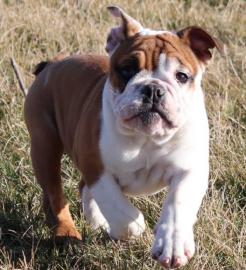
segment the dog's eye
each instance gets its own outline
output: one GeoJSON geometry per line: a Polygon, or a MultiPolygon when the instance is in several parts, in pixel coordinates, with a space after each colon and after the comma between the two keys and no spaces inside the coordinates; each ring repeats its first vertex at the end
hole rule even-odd
{"type": "Polygon", "coordinates": [[[125,81],[129,81],[135,74],[136,76],[137,70],[137,69],[133,67],[129,66],[130,67],[124,67],[120,72],[120,74],[125,81]]]}
{"type": "Polygon", "coordinates": [[[125,65],[123,65],[118,68],[118,72],[120,76],[124,81],[126,83],[128,83],[129,80],[139,72],[139,68],[137,62],[133,61],[135,62],[129,63],[128,63],[125,65]]]}
{"type": "Polygon", "coordinates": [[[183,84],[185,84],[189,79],[189,77],[186,73],[182,72],[178,72],[177,71],[176,76],[177,81],[183,84]]]}

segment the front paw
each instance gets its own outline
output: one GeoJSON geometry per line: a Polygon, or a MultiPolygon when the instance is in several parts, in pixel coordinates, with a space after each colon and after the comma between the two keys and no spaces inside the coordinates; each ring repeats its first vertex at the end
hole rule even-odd
{"type": "Polygon", "coordinates": [[[136,210],[137,214],[139,215],[136,215],[135,219],[129,218],[129,216],[123,216],[122,214],[122,219],[117,219],[113,222],[111,222],[109,231],[109,235],[112,239],[119,240],[124,240],[133,239],[141,236],[141,235],[145,230],[145,223],[143,215],[140,211],[136,210]]]}
{"type": "Polygon", "coordinates": [[[192,228],[187,229],[181,228],[174,228],[175,226],[162,223],[157,226],[155,232],[156,232],[154,245],[152,249],[152,257],[156,260],[165,268],[169,269],[173,269],[181,267],[187,264],[188,260],[191,259],[195,252],[195,246],[193,233],[192,228]]]}

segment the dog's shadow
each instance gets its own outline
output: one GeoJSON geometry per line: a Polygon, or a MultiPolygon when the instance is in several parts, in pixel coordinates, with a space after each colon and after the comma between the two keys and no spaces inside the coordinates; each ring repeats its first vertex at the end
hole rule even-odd
{"type": "MultiPolygon", "coordinates": [[[[83,241],[79,241],[75,239],[59,238],[54,239],[50,237],[51,232],[47,231],[47,227],[45,224],[45,219],[44,214],[25,216],[26,210],[24,205],[20,205],[16,206],[11,200],[4,202],[4,209],[0,208],[0,265],[10,263],[13,269],[23,267],[23,264],[34,267],[38,265],[40,269],[48,269],[52,259],[55,255],[61,259],[75,253],[77,257],[84,257],[84,246],[91,243],[89,237],[85,237],[89,234],[87,230],[82,231],[82,235],[83,241]]],[[[110,239],[104,234],[103,239],[105,246],[110,239]]]]}

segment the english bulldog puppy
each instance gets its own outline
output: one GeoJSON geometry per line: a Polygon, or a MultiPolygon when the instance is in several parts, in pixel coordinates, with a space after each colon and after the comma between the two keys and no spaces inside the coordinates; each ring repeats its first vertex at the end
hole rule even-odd
{"type": "Polygon", "coordinates": [[[197,214],[208,185],[209,159],[209,130],[201,82],[205,68],[212,55],[210,49],[217,48],[220,52],[222,48],[221,43],[199,27],[189,27],[176,32],[151,30],[144,27],[118,7],[111,6],[107,8],[112,15],[120,19],[121,24],[111,29],[107,39],[106,50],[110,56],[94,55],[86,55],[69,57],[39,64],[35,72],[37,76],[28,93],[25,104],[25,118],[31,140],[31,156],[36,177],[43,190],[45,208],[52,213],[55,226],[55,236],[81,238],[80,234],[76,229],[63,192],[60,171],[61,158],[64,153],[68,154],[82,173],[81,194],[85,218],[94,229],[101,227],[107,231],[111,238],[124,240],[140,236],[145,230],[144,215],[129,201],[128,196],[138,196],[154,194],[168,186],[168,191],[158,223],[155,228],[155,239],[152,251],[153,258],[166,268],[176,268],[185,265],[195,252],[193,229],[197,214]]]}

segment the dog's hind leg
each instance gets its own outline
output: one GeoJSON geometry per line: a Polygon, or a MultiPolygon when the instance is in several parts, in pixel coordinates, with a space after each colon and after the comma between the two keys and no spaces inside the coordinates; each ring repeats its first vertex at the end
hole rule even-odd
{"type": "Polygon", "coordinates": [[[31,155],[35,174],[39,183],[43,189],[45,206],[46,210],[50,210],[51,213],[55,222],[55,236],[60,237],[73,237],[81,240],[81,234],[77,231],[69,210],[69,206],[64,197],[60,173],[61,159],[63,151],[62,145],[56,129],[49,117],[45,119],[41,117],[35,121],[29,122],[29,129],[32,129],[31,136],[31,155]]]}

